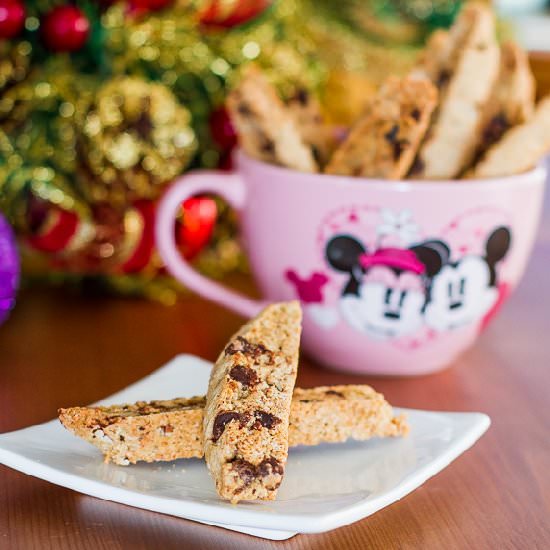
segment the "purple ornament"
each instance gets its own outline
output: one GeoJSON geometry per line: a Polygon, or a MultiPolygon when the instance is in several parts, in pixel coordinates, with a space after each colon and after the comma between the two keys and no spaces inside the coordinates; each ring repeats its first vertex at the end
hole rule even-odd
{"type": "Polygon", "coordinates": [[[19,281],[20,269],[19,260],[14,233],[4,217],[0,213],[0,323],[6,319],[15,302],[15,297],[19,281]]]}

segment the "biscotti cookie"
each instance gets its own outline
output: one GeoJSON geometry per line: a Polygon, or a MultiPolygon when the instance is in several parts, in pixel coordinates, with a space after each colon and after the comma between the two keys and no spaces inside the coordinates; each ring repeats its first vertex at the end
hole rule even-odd
{"type": "Polygon", "coordinates": [[[412,176],[428,179],[449,179],[457,176],[468,166],[474,154],[483,108],[488,100],[498,73],[500,52],[495,35],[494,16],[490,7],[480,3],[467,3],[460,13],[457,21],[450,31],[450,38],[454,50],[448,54],[448,75],[449,81],[442,96],[440,105],[428,137],[421,148],[412,176]]]}
{"type": "Polygon", "coordinates": [[[436,29],[430,36],[421,54],[416,67],[412,71],[413,76],[430,79],[440,90],[448,83],[450,75],[450,56],[454,45],[448,31],[441,29],[436,29]]]}
{"type": "Polygon", "coordinates": [[[293,96],[288,99],[286,103],[288,109],[295,122],[303,140],[310,148],[313,156],[317,164],[321,168],[325,166],[336,144],[331,127],[325,124],[319,101],[313,95],[303,88],[299,88],[293,96]]]}
{"type": "Polygon", "coordinates": [[[297,372],[302,315],[299,302],[292,302],[271,304],[235,334],[217,360],[212,370],[207,393],[204,417],[204,447],[206,463],[215,482],[219,496],[234,503],[243,500],[274,499],[283,477],[288,453],[288,429],[292,395],[297,372]]]}
{"type": "Polygon", "coordinates": [[[531,70],[526,52],[513,42],[506,42],[501,47],[500,71],[492,93],[484,111],[478,135],[478,142],[475,153],[474,164],[479,161],[490,147],[499,141],[507,130],[529,120],[533,114],[535,105],[535,80],[531,70]]]}
{"type": "Polygon", "coordinates": [[[132,404],[101,407],[77,407],[60,409],[59,418],[64,427],[83,439],[99,448],[104,455],[105,462],[113,462],[119,465],[133,464],[139,461],[151,462],[158,461],[169,461],[181,458],[203,457],[203,439],[202,434],[205,397],[200,397],[184,398],[162,401],[140,402],[132,404]]]}
{"type": "MultiPolygon", "coordinates": [[[[134,464],[139,461],[151,462],[203,457],[203,440],[202,431],[205,396],[104,407],[77,407],[61,409],[59,415],[60,422],[71,432],[99,448],[104,455],[105,461],[121,465],[134,464]]],[[[366,385],[333,386],[294,390],[289,421],[289,446],[308,445],[343,442],[350,438],[357,440],[366,440],[372,437],[394,437],[406,435],[408,426],[403,416],[394,417],[392,408],[382,395],[366,385]]]]}
{"type": "Polygon", "coordinates": [[[344,442],[349,439],[366,440],[372,437],[394,437],[407,435],[409,428],[404,415],[394,416],[393,409],[383,396],[368,385],[342,385],[338,386],[320,387],[309,389],[295,388],[292,402],[289,429],[289,446],[344,442]]]}
{"type": "Polygon", "coordinates": [[[325,170],[325,173],[388,179],[399,179],[405,176],[413,163],[416,153],[428,127],[431,115],[437,103],[437,90],[428,80],[409,77],[401,79],[392,77],[387,80],[368,107],[365,114],[358,123],[354,126],[345,140],[335,152],[325,170]]]}
{"type": "Polygon", "coordinates": [[[259,70],[253,66],[249,66],[237,87],[230,93],[227,99],[227,105],[232,121],[235,126],[240,146],[251,157],[306,172],[317,172],[317,166],[310,149],[303,140],[292,115],[288,111],[274,89],[259,70]]]}
{"type": "Polygon", "coordinates": [[[537,107],[534,115],[529,121],[508,131],[499,142],[489,149],[483,160],[474,168],[474,177],[480,178],[505,176],[524,172],[534,167],[550,150],[550,96],[541,101],[537,107]]]}

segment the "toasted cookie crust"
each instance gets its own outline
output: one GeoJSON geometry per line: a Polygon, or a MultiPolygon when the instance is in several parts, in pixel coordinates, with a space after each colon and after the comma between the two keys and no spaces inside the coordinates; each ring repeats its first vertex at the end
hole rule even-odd
{"type": "Polygon", "coordinates": [[[448,83],[442,84],[442,95],[439,108],[428,137],[420,150],[418,161],[412,175],[423,179],[451,179],[459,175],[470,163],[475,151],[483,110],[489,98],[499,71],[500,52],[496,39],[494,16],[490,7],[480,3],[470,2],[465,5],[450,31],[448,49],[442,57],[442,68],[439,74],[440,79],[444,78],[448,83]]]}
{"type": "Polygon", "coordinates": [[[292,395],[297,372],[302,315],[299,302],[275,303],[264,309],[258,316],[247,323],[233,336],[212,369],[206,399],[204,418],[204,448],[206,463],[215,482],[219,496],[232,502],[243,500],[274,499],[283,477],[288,453],[288,429],[292,395]]]}
{"type": "MultiPolygon", "coordinates": [[[[78,407],[59,409],[59,420],[71,432],[99,448],[104,455],[105,462],[112,462],[119,465],[134,464],[139,461],[150,462],[203,457],[203,435],[202,431],[205,396],[102,407],[78,407]]],[[[291,406],[289,426],[289,447],[342,442],[348,439],[366,440],[372,437],[393,437],[406,435],[408,426],[404,418],[394,416],[392,408],[382,395],[365,385],[319,387],[310,389],[295,388],[291,406]]]]}
{"type": "Polygon", "coordinates": [[[292,115],[278,96],[276,91],[267,80],[260,70],[251,65],[245,72],[239,84],[229,95],[227,99],[227,106],[232,120],[236,129],[240,145],[247,154],[256,159],[307,172],[316,172],[318,168],[310,149],[303,139],[292,115]]]}
{"type": "Polygon", "coordinates": [[[483,160],[474,168],[473,176],[479,178],[505,176],[524,172],[534,167],[550,150],[550,96],[540,101],[532,118],[527,122],[508,131],[501,140],[488,150],[483,160]]]}
{"type": "Polygon", "coordinates": [[[501,56],[499,76],[485,108],[478,133],[478,140],[472,165],[478,163],[484,156],[490,147],[499,141],[508,130],[527,121],[532,117],[535,107],[535,95],[536,89],[535,80],[531,70],[526,52],[513,42],[506,42],[501,47],[501,56]]]}
{"type": "Polygon", "coordinates": [[[365,115],[352,129],[346,139],[334,153],[325,171],[330,174],[346,175],[388,179],[399,179],[404,177],[411,167],[418,149],[428,127],[431,115],[437,103],[437,89],[426,79],[409,77],[401,79],[394,77],[390,77],[367,108],[365,115]]]}
{"type": "Polygon", "coordinates": [[[325,166],[329,159],[332,152],[336,146],[336,142],[332,128],[325,123],[320,104],[316,97],[305,89],[300,88],[287,100],[286,105],[293,119],[304,142],[310,149],[317,165],[321,168],[325,166]]]}

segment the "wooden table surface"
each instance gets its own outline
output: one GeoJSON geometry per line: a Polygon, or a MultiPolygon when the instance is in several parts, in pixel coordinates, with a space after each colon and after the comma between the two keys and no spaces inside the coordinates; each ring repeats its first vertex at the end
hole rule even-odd
{"type": "MultiPolygon", "coordinates": [[[[546,214],[530,266],[520,287],[479,342],[448,370],[434,375],[409,379],[389,379],[344,375],[320,369],[304,357],[297,382],[302,386],[342,383],[369,383],[384,393],[392,404],[423,409],[484,411],[494,422],[485,436],[449,467],[403,500],[353,525],[320,535],[300,535],[284,542],[272,542],[84,496],[0,466],[0,549],[41,549],[230,549],[269,548],[292,549],[432,548],[519,549],[550,548],[550,282],[550,205],[547,199],[546,214]]],[[[112,393],[143,377],[180,352],[193,353],[213,361],[226,340],[242,320],[214,305],[193,297],[183,298],[176,307],[167,307],[146,301],[76,295],[65,292],[38,289],[23,292],[9,322],[0,328],[0,433],[52,419],[59,407],[92,402],[112,393]]]]}

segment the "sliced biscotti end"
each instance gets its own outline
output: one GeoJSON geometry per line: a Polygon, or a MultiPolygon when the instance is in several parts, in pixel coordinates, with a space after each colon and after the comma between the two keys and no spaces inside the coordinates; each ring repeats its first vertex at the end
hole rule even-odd
{"type": "Polygon", "coordinates": [[[493,93],[494,98],[509,122],[510,127],[528,121],[534,113],[535,107],[536,85],[535,78],[530,66],[527,52],[514,41],[507,41],[501,45],[501,60],[499,77],[493,93]]]}
{"type": "Polygon", "coordinates": [[[508,41],[501,46],[501,58],[499,75],[493,90],[484,110],[478,134],[478,141],[472,165],[477,164],[485,155],[488,149],[498,142],[508,130],[529,120],[534,113],[536,88],[534,77],[531,70],[526,52],[514,42],[508,41]]]}
{"type": "Polygon", "coordinates": [[[204,448],[206,461],[220,497],[235,502],[242,500],[273,499],[282,480],[288,453],[288,433],[291,402],[297,372],[301,324],[301,311],[298,301],[270,305],[240,329],[231,339],[213,367],[208,389],[204,419],[204,448]]]}
{"type": "Polygon", "coordinates": [[[404,78],[390,77],[384,84],[368,106],[365,114],[353,128],[347,138],[334,153],[325,171],[330,174],[334,174],[389,179],[399,179],[405,177],[410,168],[430,122],[431,115],[437,104],[438,93],[436,88],[428,79],[410,76],[404,78]]]}
{"type": "Polygon", "coordinates": [[[436,29],[430,36],[423,50],[420,55],[416,65],[413,69],[411,74],[418,77],[427,78],[435,84],[439,88],[443,88],[447,83],[450,77],[449,70],[449,66],[452,42],[449,31],[441,29],[436,29]]]}
{"type": "Polygon", "coordinates": [[[287,99],[286,105],[290,113],[293,118],[303,140],[310,148],[317,165],[321,168],[325,166],[337,145],[335,129],[326,123],[324,118],[319,100],[311,93],[303,88],[298,88],[292,96],[287,99]]]}
{"type": "Polygon", "coordinates": [[[499,177],[522,173],[534,167],[550,150],[550,96],[540,101],[532,118],[527,122],[508,131],[501,140],[490,148],[484,158],[474,167],[473,176],[479,178],[499,177]]]}
{"type": "Polygon", "coordinates": [[[119,465],[133,464],[139,461],[153,462],[159,460],[167,461],[182,458],[201,457],[203,452],[202,431],[203,410],[205,402],[204,396],[163,401],[139,402],[129,405],[119,405],[108,407],[76,407],[59,410],[59,419],[66,429],[97,447],[104,455],[105,462],[113,462],[119,465]]]}
{"type": "Polygon", "coordinates": [[[318,170],[310,148],[304,141],[293,117],[279,97],[276,90],[269,82],[261,70],[253,65],[249,65],[243,73],[243,78],[227,97],[227,106],[232,120],[235,126],[240,146],[251,157],[268,162],[307,172],[314,172],[318,170]]]}
{"type": "Polygon", "coordinates": [[[395,417],[392,408],[383,395],[366,385],[318,387],[311,389],[295,389],[291,410],[290,431],[290,446],[299,445],[316,445],[323,442],[342,442],[349,439],[366,440],[376,436],[383,437],[394,437],[406,435],[409,431],[405,415],[395,417]]]}
{"type": "Polygon", "coordinates": [[[427,179],[453,179],[469,166],[474,155],[484,108],[489,98],[499,71],[500,50],[496,38],[494,15],[489,6],[476,2],[465,4],[450,32],[451,40],[454,44],[448,67],[449,82],[445,89],[433,126],[419,153],[418,169],[413,175],[427,179]]]}

